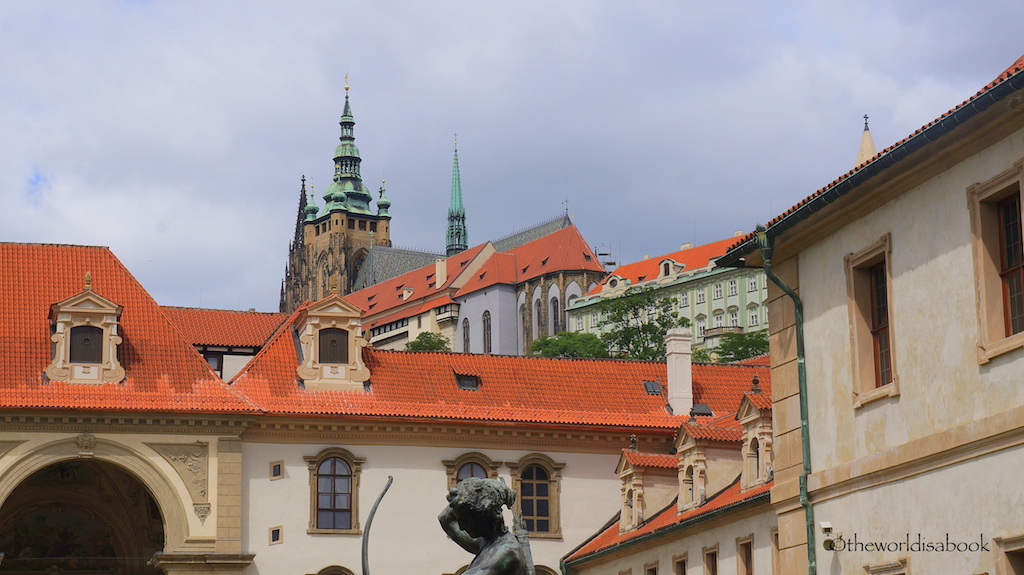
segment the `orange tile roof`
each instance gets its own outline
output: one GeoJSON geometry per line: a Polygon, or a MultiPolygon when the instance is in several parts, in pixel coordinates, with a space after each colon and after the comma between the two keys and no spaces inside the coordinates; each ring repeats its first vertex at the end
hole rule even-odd
{"type": "Polygon", "coordinates": [[[186,307],[160,306],[164,313],[178,329],[187,341],[193,345],[225,346],[236,347],[261,347],[289,315],[284,313],[225,310],[186,307]]]}
{"type": "MultiPolygon", "coordinates": [[[[484,355],[438,352],[411,352],[364,349],[364,360],[371,373],[371,392],[302,390],[297,382],[295,346],[288,330],[281,330],[234,380],[232,387],[272,414],[345,415],[363,417],[436,418],[472,421],[497,421],[548,424],[597,425],[655,428],[675,431],[688,414],[668,415],[665,394],[647,395],[642,382],[651,379],[667,385],[666,363],[661,362],[484,355]],[[480,376],[480,387],[477,391],[458,390],[454,374],[480,376]]],[[[734,413],[744,392],[750,388],[750,379],[756,372],[764,388],[770,391],[770,370],[764,367],[723,364],[693,364],[694,402],[708,404],[716,414],[734,413]]]]}
{"type": "Polygon", "coordinates": [[[725,512],[731,508],[757,501],[764,501],[768,510],[769,492],[773,485],[772,481],[745,491],[741,490],[739,477],[725,489],[709,498],[703,505],[677,514],[677,499],[653,516],[637,529],[626,532],[621,532],[617,521],[611,522],[605,529],[594,536],[564,559],[567,564],[579,564],[596,557],[613,551],[618,547],[652,539],[698,523],[715,512],[725,512]]]}
{"type": "Polygon", "coordinates": [[[493,254],[480,272],[468,280],[456,295],[456,298],[496,284],[514,284],[524,282],[547,273],[554,273],[560,271],[588,271],[605,272],[604,268],[575,225],[571,225],[500,254],[493,254]]]}
{"type": "Polygon", "coordinates": [[[742,441],[743,437],[743,429],[738,423],[735,418],[735,412],[727,414],[724,418],[719,418],[712,422],[700,423],[685,423],[681,426],[689,435],[695,439],[700,439],[721,441],[738,442],[742,441]]]}
{"type": "Polygon", "coordinates": [[[770,366],[770,355],[768,354],[761,355],[741,360],[730,363],[745,365],[751,365],[770,366]]]}
{"type": "Polygon", "coordinates": [[[597,286],[588,292],[588,295],[598,293],[607,281],[614,276],[629,280],[633,284],[659,277],[661,272],[660,265],[664,260],[669,259],[684,266],[684,273],[709,267],[714,259],[725,254],[729,246],[736,242],[734,237],[706,244],[622,265],[614,270],[597,286]]]}
{"type": "Polygon", "coordinates": [[[172,412],[253,412],[256,408],[221,381],[189,343],[184,340],[158,305],[108,248],[66,245],[0,243],[0,269],[7,280],[7,295],[0,311],[0,394],[0,409],[34,409],[172,412]],[[82,292],[85,272],[91,272],[94,292],[124,307],[119,322],[123,339],[118,351],[126,376],[123,382],[106,384],[74,384],[46,380],[43,374],[50,361],[50,306],[82,292]]]}
{"type": "Polygon", "coordinates": [[[764,393],[753,393],[748,391],[743,395],[748,398],[755,407],[762,411],[766,410],[771,412],[772,408],[772,400],[771,396],[764,393]]]}
{"type": "Polygon", "coordinates": [[[634,451],[628,448],[623,450],[623,455],[628,462],[635,467],[648,467],[668,469],[678,469],[678,464],[679,460],[678,455],[670,454],[650,453],[634,451]]]}
{"type": "MultiPolygon", "coordinates": [[[[974,103],[982,103],[986,109],[995,97],[995,91],[1012,78],[1024,71],[1024,54],[974,95],[901,140],[879,152],[875,156],[849,171],[813,193],[767,223],[767,227],[770,231],[776,225],[783,225],[784,220],[826,194],[838,192],[842,195],[848,187],[859,185],[879,170],[884,170],[888,165],[878,163],[884,158],[891,160],[890,165],[932,142],[972,116],[968,109],[966,117],[961,117],[961,112],[974,103]],[[893,154],[911,141],[920,138],[925,139],[916,147],[903,149],[904,154],[897,158],[893,154]],[[993,96],[986,101],[981,98],[993,96]]],[[[744,254],[756,250],[755,232],[751,232],[736,241],[729,247],[727,261],[731,264],[736,262],[744,254]]],[[[1019,82],[1016,86],[1012,83],[1006,86],[1010,89],[998,97],[1004,97],[1007,92],[1015,91],[1024,87],[1024,82],[1019,82]]]]}
{"type": "MultiPolygon", "coordinates": [[[[365,318],[372,318],[386,312],[389,318],[398,313],[397,318],[414,316],[418,311],[403,310],[399,312],[390,311],[405,306],[412,308],[412,304],[418,301],[428,301],[439,297],[450,298],[448,289],[467,265],[483,251],[487,244],[481,244],[446,259],[446,280],[439,288],[436,284],[436,264],[431,264],[344,296],[345,300],[363,310],[365,318]],[[408,301],[402,298],[405,288],[412,288],[412,293],[408,301]]],[[[419,311],[421,305],[414,308],[419,311]]]]}

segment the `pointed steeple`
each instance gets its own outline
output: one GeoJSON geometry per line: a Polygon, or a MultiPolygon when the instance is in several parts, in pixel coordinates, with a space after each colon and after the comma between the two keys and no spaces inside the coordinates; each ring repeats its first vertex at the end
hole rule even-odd
{"type": "Polygon", "coordinates": [[[360,170],[361,160],[354,136],[354,120],[349,99],[349,87],[346,74],[344,110],[339,122],[341,130],[340,142],[336,149],[334,158],[335,170],[332,184],[328,188],[324,195],[326,211],[341,209],[357,213],[370,214],[369,203],[373,198],[361,181],[360,170]]]}
{"type": "Polygon", "coordinates": [[[446,254],[451,256],[467,249],[468,245],[468,234],[465,219],[465,212],[462,199],[461,183],[456,140],[455,145],[450,204],[448,212],[447,239],[446,254]]]}
{"type": "Polygon", "coordinates": [[[866,162],[875,156],[877,152],[871,133],[868,126],[868,116],[864,114],[864,126],[859,149],[857,155],[855,166],[859,166],[866,162]]]}
{"type": "Polygon", "coordinates": [[[303,236],[304,223],[306,219],[306,207],[307,203],[306,186],[306,179],[304,175],[301,178],[301,187],[294,236],[293,245],[303,245],[303,236]]]}

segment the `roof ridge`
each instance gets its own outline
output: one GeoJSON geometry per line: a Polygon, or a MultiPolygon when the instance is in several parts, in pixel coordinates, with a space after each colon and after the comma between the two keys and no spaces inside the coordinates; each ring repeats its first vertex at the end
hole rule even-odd
{"type": "Polygon", "coordinates": [[[40,246],[63,247],[88,248],[101,249],[111,251],[110,246],[64,243],[42,242],[18,242],[2,241],[0,245],[23,246],[40,246]]]}
{"type": "Polygon", "coordinates": [[[255,314],[274,315],[283,314],[283,312],[272,312],[252,310],[239,310],[216,308],[209,308],[189,306],[178,306],[157,304],[163,309],[185,310],[204,311],[210,311],[236,313],[247,314],[255,314]]]}

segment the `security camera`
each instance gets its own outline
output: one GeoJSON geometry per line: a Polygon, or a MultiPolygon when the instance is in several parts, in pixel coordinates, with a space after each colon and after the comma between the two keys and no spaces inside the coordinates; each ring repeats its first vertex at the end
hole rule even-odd
{"type": "Polygon", "coordinates": [[[823,543],[822,541],[823,547],[826,551],[834,551],[836,546],[836,539],[840,536],[834,532],[834,529],[831,523],[823,520],[819,525],[824,536],[823,543]]]}
{"type": "Polygon", "coordinates": [[[833,527],[831,523],[826,521],[819,522],[819,524],[823,534],[827,536],[833,533],[833,527]]]}

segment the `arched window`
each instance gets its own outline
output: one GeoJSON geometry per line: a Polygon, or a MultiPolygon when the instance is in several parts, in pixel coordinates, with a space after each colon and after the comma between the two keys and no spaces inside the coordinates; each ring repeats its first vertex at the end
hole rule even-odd
{"type": "Polygon", "coordinates": [[[92,364],[101,364],[103,357],[103,331],[100,327],[82,325],[70,328],[70,344],[69,359],[71,363],[92,364]]]}
{"type": "Polygon", "coordinates": [[[535,331],[537,338],[543,337],[546,333],[546,328],[544,318],[542,301],[539,299],[535,301],[536,323],[536,329],[535,331]]]}
{"type": "Polygon", "coordinates": [[[694,474],[692,466],[688,466],[685,471],[682,483],[682,503],[684,507],[694,502],[694,474]]]}
{"type": "Polygon", "coordinates": [[[513,487],[517,494],[516,511],[521,514],[532,537],[560,537],[559,508],[559,501],[561,470],[564,465],[556,463],[544,454],[533,454],[525,457],[518,462],[508,464],[512,475],[513,487]]]}
{"type": "Polygon", "coordinates": [[[482,479],[489,477],[482,464],[475,462],[470,462],[462,465],[459,469],[456,476],[456,481],[460,482],[465,479],[473,477],[482,479]]]}
{"type": "Polygon", "coordinates": [[[448,477],[448,487],[453,487],[459,482],[469,477],[488,478],[496,478],[500,462],[496,463],[484,454],[476,452],[472,452],[461,455],[455,459],[442,461],[448,477]]]}
{"type": "Polygon", "coordinates": [[[468,318],[464,318],[462,326],[463,348],[463,353],[470,353],[470,327],[469,323],[468,318]]]}
{"type": "Polygon", "coordinates": [[[528,318],[529,319],[527,307],[525,304],[521,304],[520,309],[520,315],[522,330],[522,352],[526,355],[529,351],[529,335],[530,331],[528,318]]]}
{"type": "Polygon", "coordinates": [[[317,456],[305,456],[310,471],[311,498],[312,502],[309,532],[316,533],[358,532],[358,494],[359,476],[364,459],[353,457],[351,453],[342,449],[332,448],[322,452],[317,456]]]}
{"type": "Polygon", "coordinates": [[[551,328],[550,335],[554,335],[561,331],[560,319],[561,313],[558,298],[552,297],[550,301],[551,328]]]}
{"type": "Polygon", "coordinates": [[[666,276],[670,275],[671,271],[671,267],[669,262],[665,262],[661,265],[663,265],[662,270],[662,276],[666,276]]]}
{"type": "Polygon", "coordinates": [[[489,311],[485,310],[482,317],[483,343],[483,353],[492,353],[492,334],[491,315],[489,311]]]}
{"type": "Polygon", "coordinates": [[[751,439],[746,459],[747,465],[747,486],[751,485],[755,483],[759,480],[760,466],[760,461],[759,442],[756,437],[751,439]]]}
{"type": "Polygon", "coordinates": [[[318,331],[319,343],[319,362],[325,364],[348,364],[348,331],[338,328],[323,328],[318,331]]]}

